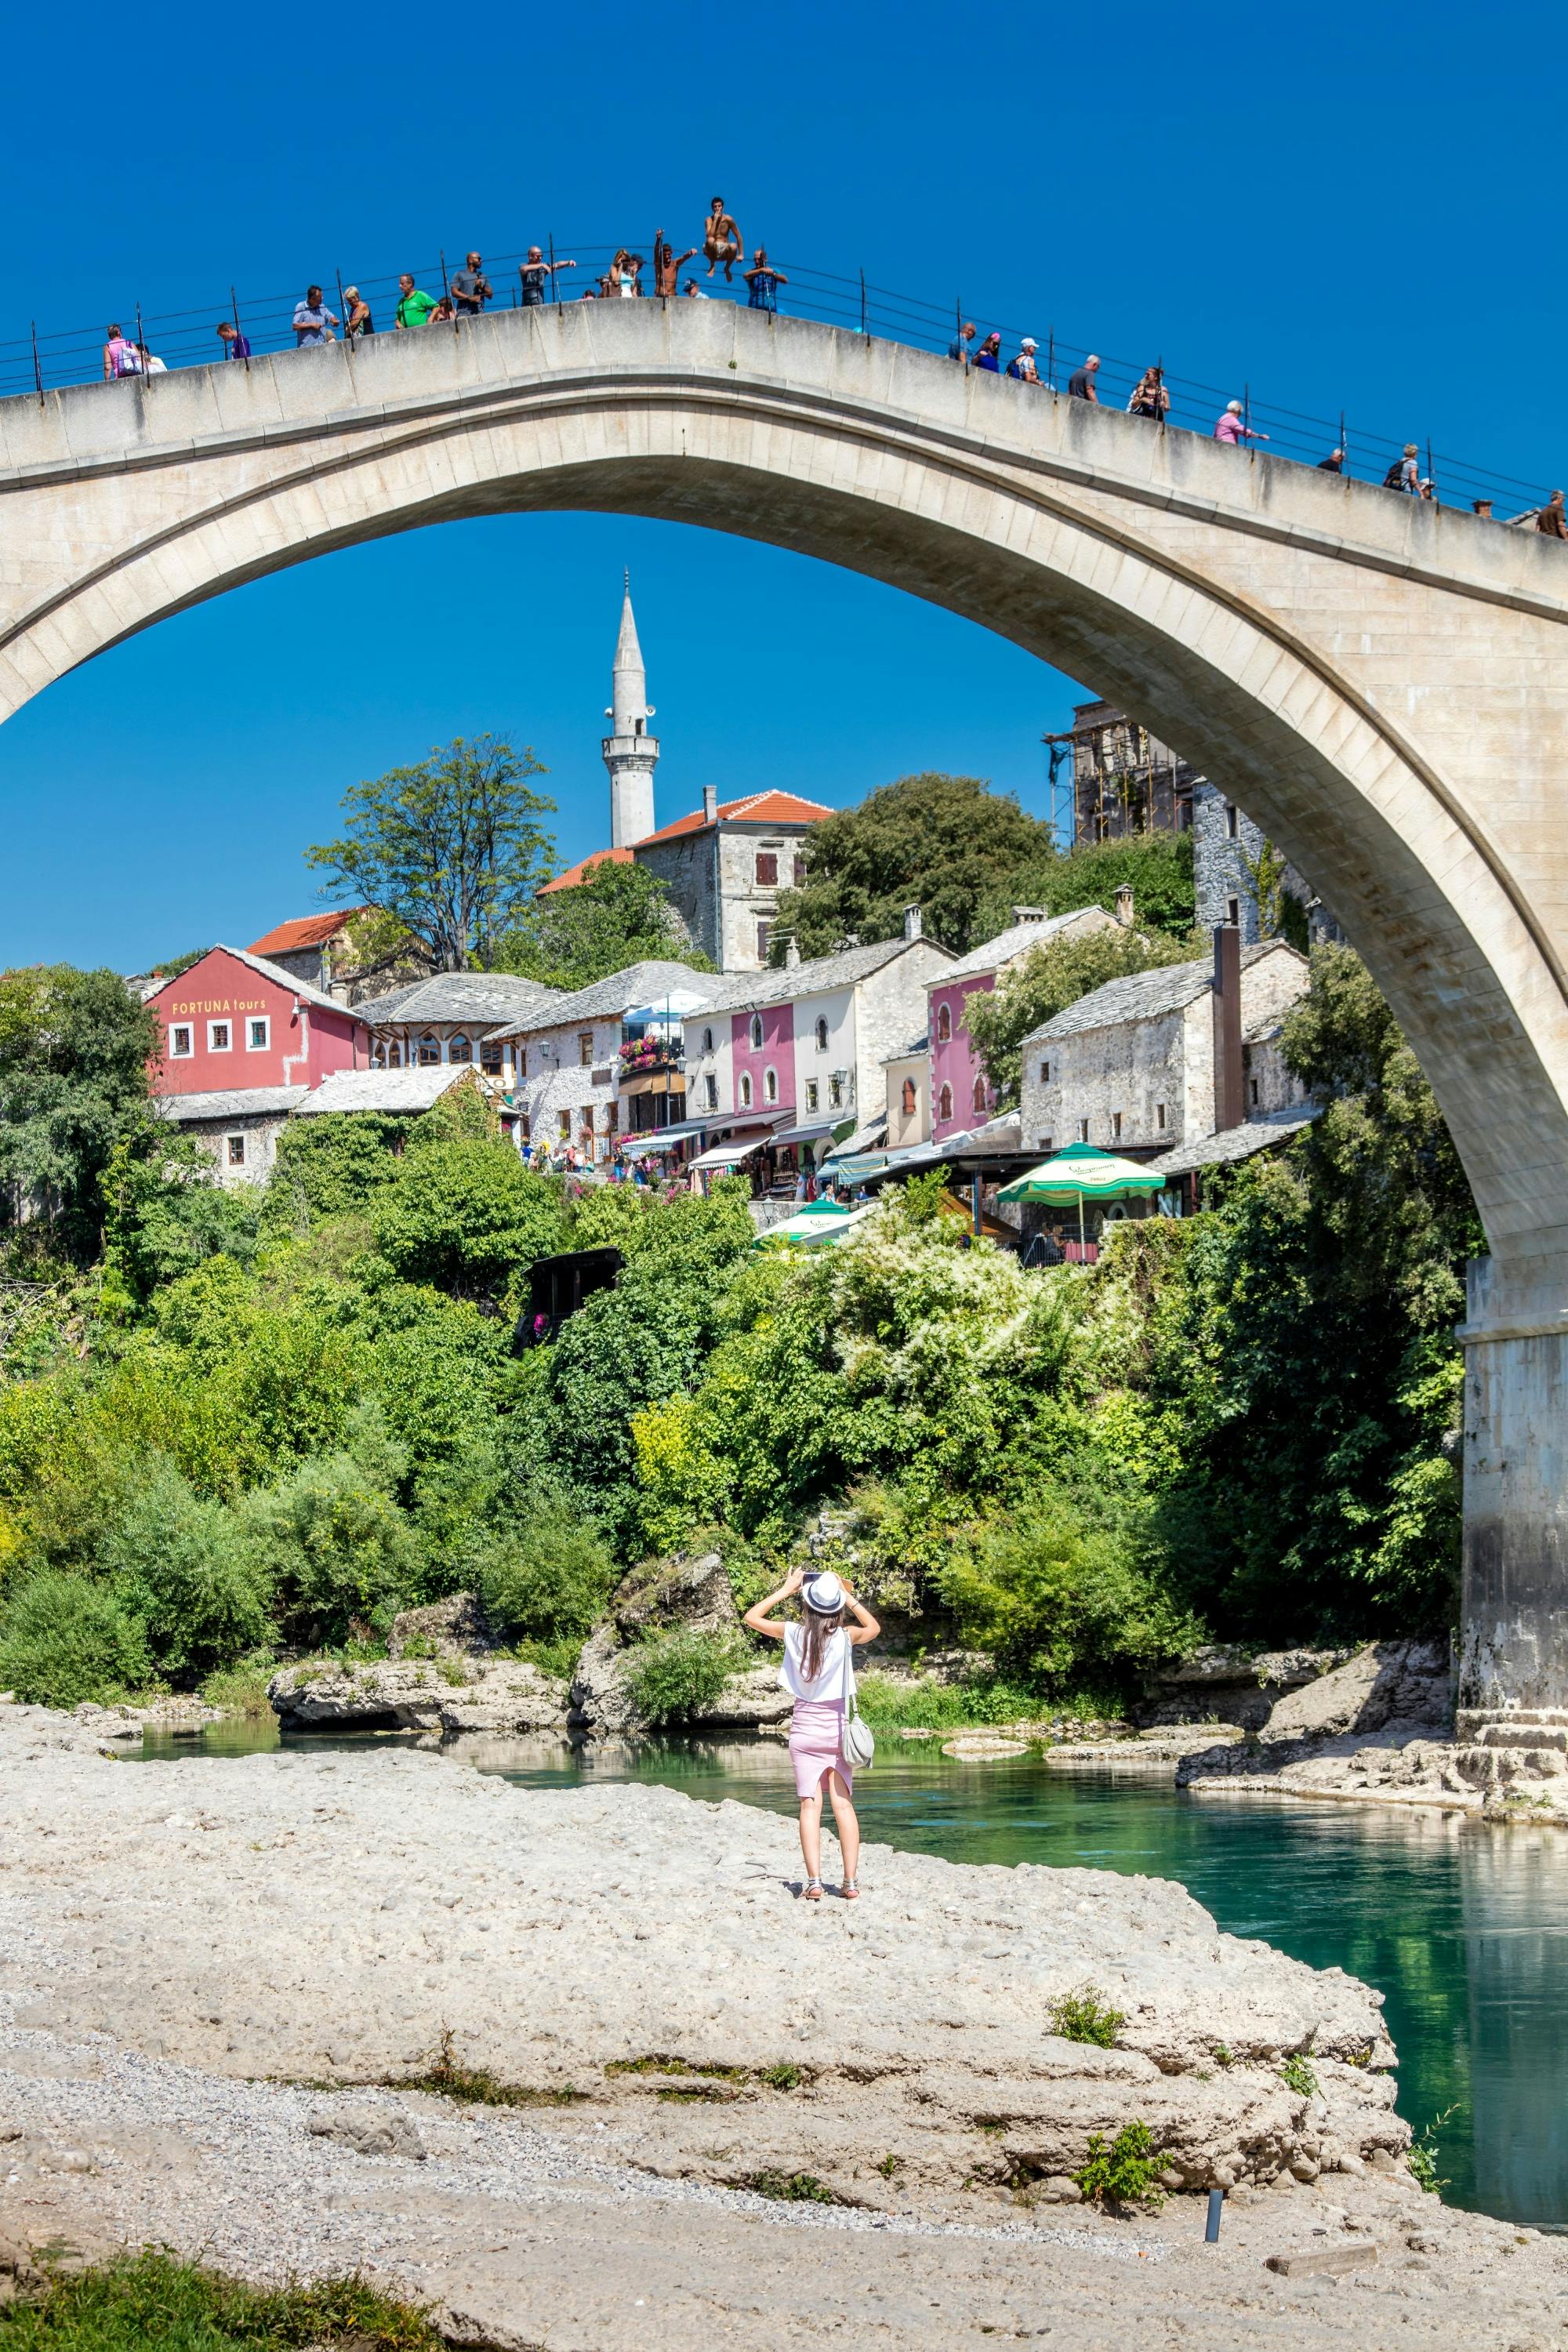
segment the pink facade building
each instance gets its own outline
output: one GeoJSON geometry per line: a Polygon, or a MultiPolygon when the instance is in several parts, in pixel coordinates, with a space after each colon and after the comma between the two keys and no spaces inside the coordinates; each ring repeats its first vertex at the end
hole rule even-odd
{"type": "Polygon", "coordinates": [[[771,1003],[749,1012],[731,1013],[733,1102],[737,1112],[794,1108],[796,1101],[794,1005],[788,1002],[771,1003]]]}
{"type": "Polygon", "coordinates": [[[1118,927],[1116,919],[1096,905],[1051,918],[1042,909],[1016,908],[1013,926],[960,959],[934,979],[928,989],[928,1031],[931,1074],[931,1139],[939,1142],[984,1124],[995,1114],[995,1098],[967,1029],[965,1014],[970,999],[994,990],[999,978],[1033,950],[1062,937],[1118,927]]]}

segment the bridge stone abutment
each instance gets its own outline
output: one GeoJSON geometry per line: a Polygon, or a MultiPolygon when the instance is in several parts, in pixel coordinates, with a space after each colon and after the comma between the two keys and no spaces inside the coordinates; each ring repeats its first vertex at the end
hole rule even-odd
{"type": "Polygon", "coordinates": [[[1568,1714],[1568,552],[1547,541],[952,366],[921,352],[712,302],[582,303],[229,365],[0,402],[0,716],[98,652],[166,615],[284,566],[385,533],[494,512],[590,507],[691,522],[797,549],[902,587],[999,632],[1111,698],[1225,786],[1322,891],[1362,949],[1424,1063],[1473,1183],[1492,1254],[1473,1275],[1467,1337],[1463,1703],[1472,1716],[1568,1714]]]}

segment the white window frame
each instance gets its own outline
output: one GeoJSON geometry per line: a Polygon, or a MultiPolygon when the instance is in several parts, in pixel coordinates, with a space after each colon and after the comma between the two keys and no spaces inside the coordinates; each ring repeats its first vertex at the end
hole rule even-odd
{"type": "Polygon", "coordinates": [[[195,1025],[193,1022],[171,1023],[169,1032],[171,1058],[194,1058],[195,1051],[194,1040],[195,1025]],[[179,1042],[182,1036],[186,1040],[183,1047],[179,1042]]]}
{"type": "Polygon", "coordinates": [[[751,1108],[752,1101],[752,1079],[750,1072],[742,1072],[740,1081],[740,1107],[743,1108],[751,1108]]]}
{"type": "Polygon", "coordinates": [[[771,1066],[764,1067],[763,1090],[764,1103],[770,1105],[777,1104],[778,1099],[778,1080],[776,1069],[771,1066]]]}
{"type": "Polygon", "coordinates": [[[270,1041],[270,1016],[247,1016],[246,1018],[246,1052],[258,1052],[269,1050],[270,1041]],[[258,1040],[252,1033],[258,1028],[262,1033],[258,1040]]]}
{"type": "Polygon", "coordinates": [[[1088,1118],[1080,1118],[1079,1122],[1079,1132],[1078,1140],[1086,1144],[1089,1139],[1089,1122],[1088,1118]]]}
{"type": "Polygon", "coordinates": [[[718,1083],[716,1076],[708,1073],[704,1080],[706,1097],[705,1108],[710,1110],[718,1108],[718,1083]]]}
{"type": "Polygon", "coordinates": [[[1048,1085],[1050,1081],[1050,1062],[1047,1060],[1041,1062],[1039,1069],[1039,1082],[1043,1085],[1048,1085]]]}
{"type": "Polygon", "coordinates": [[[763,1025],[761,1014],[753,1014],[751,1019],[749,1034],[752,1050],[760,1050],[763,1043],[763,1025]]]}
{"type": "Polygon", "coordinates": [[[826,1053],[829,1046],[829,1029],[826,1018],[819,1015],[815,1025],[815,1032],[817,1052],[826,1053]]]}
{"type": "Polygon", "coordinates": [[[234,1025],[232,1018],[222,1017],[215,1019],[209,1019],[206,1024],[206,1045],[208,1053],[227,1053],[233,1050],[233,1034],[234,1025]],[[216,1033],[221,1030],[226,1033],[226,1042],[221,1045],[216,1042],[216,1033]]]}
{"type": "Polygon", "coordinates": [[[246,1134],[242,1131],[226,1135],[225,1139],[226,1165],[231,1168],[246,1166],[247,1160],[246,1134]]]}
{"type": "Polygon", "coordinates": [[[814,1078],[806,1081],[805,1089],[805,1108],[809,1112],[815,1113],[819,1108],[819,1081],[814,1078]]]}

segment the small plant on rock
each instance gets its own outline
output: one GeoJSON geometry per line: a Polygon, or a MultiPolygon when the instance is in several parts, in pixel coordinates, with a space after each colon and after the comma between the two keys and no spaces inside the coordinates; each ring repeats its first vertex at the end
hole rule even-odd
{"type": "Polygon", "coordinates": [[[1154,2147],[1151,2128],[1138,2119],[1125,2125],[1108,2147],[1102,2134],[1090,2135],[1086,2164],[1071,2177],[1086,2201],[1122,2206],[1139,2203],[1157,2205],[1164,2200],[1157,2178],[1169,2160],[1169,2151],[1154,2147]]]}
{"type": "Polygon", "coordinates": [[[805,2172],[786,2173],[778,2168],[767,2168],[738,2178],[731,2185],[776,2201],[835,2204],[840,2201],[829,2187],[816,2177],[805,2172]]]}
{"type": "Polygon", "coordinates": [[[1279,2069],[1279,2077],[1290,2091],[1304,2098],[1310,2098],[1317,2094],[1319,2087],[1317,2075],[1306,2053],[1299,2052],[1289,2054],[1279,2069]]]}
{"type": "Polygon", "coordinates": [[[1071,2042],[1109,2049],[1116,2045],[1117,2036],[1125,2021],[1125,2013],[1109,2005],[1095,1988],[1088,1987],[1055,1997],[1049,2007],[1050,2030],[1058,2036],[1071,2042]]]}
{"type": "Polygon", "coordinates": [[[1447,2178],[1438,2176],[1439,2150],[1436,2136],[1458,2110],[1457,2105],[1451,2105],[1429,2121],[1406,2152],[1406,2166],[1423,2192],[1437,2195],[1450,2183],[1447,2178]]]}
{"type": "Polygon", "coordinates": [[[1228,2045],[1223,2042],[1217,2042],[1214,2045],[1212,2054],[1216,2064],[1224,2068],[1228,2068],[1235,2063],[1234,2054],[1228,2045]]]}
{"type": "Polygon", "coordinates": [[[781,2091],[789,2091],[797,2087],[804,2079],[802,2068],[789,2062],[779,2062],[760,2071],[757,2079],[766,2085],[781,2091]]]}
{"type": "Polygon", "coordinates": [[[876,2171],[885,2179],[891,2180],[903,2168],[903,2159],[895,2154],[889,2152],[875,2167],[876,2171]]]}

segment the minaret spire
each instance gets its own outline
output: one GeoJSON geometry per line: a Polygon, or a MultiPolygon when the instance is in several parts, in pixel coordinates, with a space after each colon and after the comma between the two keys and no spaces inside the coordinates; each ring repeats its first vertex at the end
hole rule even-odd
{"type": "Polygon", "coordinates": [[[660,748],[647,728],[655,713],[647,698],[647,677],[629,592],[629,567],[624,571],[623,605],[614,661],[612,703],[605,712],[613,730],[603,740],[602,751],[612,786],[612,846],[622,848],[644,838],[654,830],[653,776],[660,748]]]}

